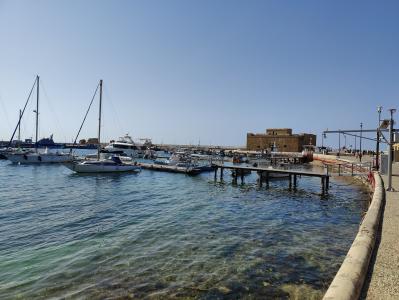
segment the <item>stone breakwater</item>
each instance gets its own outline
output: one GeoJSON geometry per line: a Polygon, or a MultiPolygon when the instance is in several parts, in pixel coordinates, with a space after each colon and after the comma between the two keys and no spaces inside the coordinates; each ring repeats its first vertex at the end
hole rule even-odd
{"type": "Polygon", "coordinates": [[[381,213],[385,196],[384,186],[381,177],[378,173],[374,173],[370,178],[374,189],[373,199],[367,212],[360,226],[359,231],[346,257],[325,295],[323,299],[327,300],[334,299],[358,299],[360,295],[367,272],[369,264],[373,251],[380,221],[381,213]]]}

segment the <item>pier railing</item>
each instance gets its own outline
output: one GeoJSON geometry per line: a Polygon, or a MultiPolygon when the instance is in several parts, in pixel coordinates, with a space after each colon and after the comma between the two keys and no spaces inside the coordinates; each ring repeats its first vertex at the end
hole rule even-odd
{"type": "Polygon", "coordinates": [[[372,170],[372,162],[358,163],[343,162],[337,163],[325,163],[327,162],[323,163],[325,170],[326,174],[333,176],[360,176],[367,176],[372,170]]]}

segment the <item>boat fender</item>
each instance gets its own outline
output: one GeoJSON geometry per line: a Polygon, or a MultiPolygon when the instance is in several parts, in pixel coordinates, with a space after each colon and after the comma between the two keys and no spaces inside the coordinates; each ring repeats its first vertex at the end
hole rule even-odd
{"type": "Polygon", "coordinates": [[[26,161],[28,158],[26,154],[24,154],[23,157],[26,161]]]}
{"type": "Polygon", "coordinates": [[[41,161],[42,161],[42,160],[41,156],[38,156],[38,160],[41,161]]]}

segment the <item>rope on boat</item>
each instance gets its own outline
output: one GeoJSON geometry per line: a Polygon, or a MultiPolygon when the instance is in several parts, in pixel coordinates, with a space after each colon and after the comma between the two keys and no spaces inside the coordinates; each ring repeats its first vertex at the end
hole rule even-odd
{"type": "Polygon", "coordinates": [[[9,142],[8,147],[10,147],[13,139],[20,123],[23,115],[25,111],[25,110],[30,98],[35,86],[36,86],[37,80],[38,80],[37,77],[36,77],[33,85],[31,89],[27,99],[25,103],[24,107],[21,113],[21,115],[18,121],[17,126],[16,126],[11,138],[9,142]]]}

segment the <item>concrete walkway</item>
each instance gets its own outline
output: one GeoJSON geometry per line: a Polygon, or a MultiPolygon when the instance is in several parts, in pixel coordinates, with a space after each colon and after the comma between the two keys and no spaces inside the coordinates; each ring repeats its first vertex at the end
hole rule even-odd
{"type": "MultiPolygon", "coordinates": [[[[369,271],[365,281],[362,294],[361,299],[399,299],[399,163],[393,164],[393,172],[392,185],[396,192],[386,192],[386,201],[381,224],[380,233],[377,237],[375,250],[369,266],[369,271]]],[[[382,175],[382,178],[386,189],[388,183],[387,176],[382,175]]]]}

